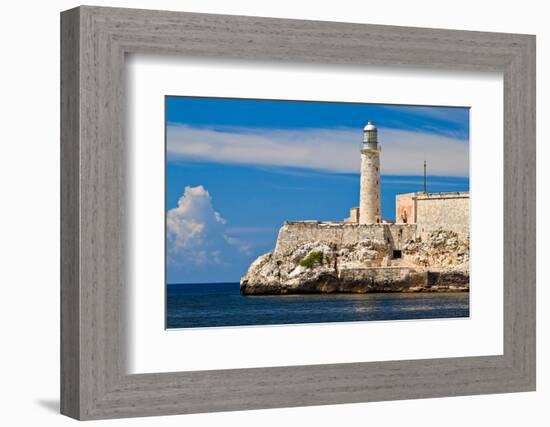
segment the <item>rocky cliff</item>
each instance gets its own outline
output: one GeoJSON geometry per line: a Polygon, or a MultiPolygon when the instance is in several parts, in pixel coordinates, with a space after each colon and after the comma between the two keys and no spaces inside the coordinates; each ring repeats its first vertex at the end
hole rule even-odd
{"type": "Polygon", "coordinates": [[[413,237],[400,243],[398,251],[392,238],[372,236],[355,241],[330,239],[324,240],[313,240],[304,242],[297,240],[295,244],[278,245],[275,252],[262,255],[254,261],[241,281],[240,289],[242,294],[281,294],[345,292],[352,293],[385,292],[418,292],[467,291],[469,287],[469,238],[451,231],[437,230],[428,235],[424,240],[413,237]]]}

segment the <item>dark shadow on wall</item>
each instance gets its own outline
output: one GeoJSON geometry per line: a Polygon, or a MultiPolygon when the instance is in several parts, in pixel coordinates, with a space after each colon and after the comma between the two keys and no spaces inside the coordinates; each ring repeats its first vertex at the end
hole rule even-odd
{"type": "Polygon", "coordinates": [[[58,399],[39,399],[34,402],[43,408],[51,412],[58,413],[60,413],[60,403],[58,399]]]}

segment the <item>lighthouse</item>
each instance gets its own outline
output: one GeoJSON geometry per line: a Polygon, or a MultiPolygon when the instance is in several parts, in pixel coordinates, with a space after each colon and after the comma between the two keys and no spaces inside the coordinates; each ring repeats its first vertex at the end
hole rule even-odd
{"type": "Polygon", "coordinates": [[[371,224],[381,222],[380,211],[380,154],[381,148],[378,143],[377,129],[373,122],[369,121],[363,130],[363,141],[361,149],[361,168],[360,189],[359,224],[371,224]]]}

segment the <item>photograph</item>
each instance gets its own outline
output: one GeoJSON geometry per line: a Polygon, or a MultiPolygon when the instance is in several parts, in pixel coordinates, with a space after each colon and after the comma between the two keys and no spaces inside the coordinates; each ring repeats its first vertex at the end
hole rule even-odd
{"type": "Polygon", "coordinates": [[[282,325],[312,323],[453,318],[470,317],[469,273],[470,224],[469,169],[469,107],[394,105],[340,102],[171,96],[165,96],[166,306],[166,329],[231,326],[282,325]]]}

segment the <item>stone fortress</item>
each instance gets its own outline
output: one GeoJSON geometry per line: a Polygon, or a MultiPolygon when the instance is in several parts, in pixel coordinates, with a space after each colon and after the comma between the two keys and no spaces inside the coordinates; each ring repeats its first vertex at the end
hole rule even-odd
{"type": "Polygon", "coordinates": [[[381,215],[380,168],[381,147],[378,142],[378,130],[371,121],[364,128],[361,150],[361,169],[359,207],[351,208],[349,217],[340,222],[302,221],[286,221],[280,229],[274,251],[261,256],[254,261],[241,281],[241,294],[279,294],[349,292],[357,293],[380,292],[448,292],[469,290],[469,192],[427,193],[425,177],[424,191],[396,195],[396,221],[384,220],[381,215]]]}

